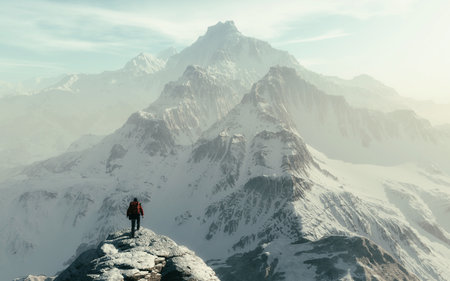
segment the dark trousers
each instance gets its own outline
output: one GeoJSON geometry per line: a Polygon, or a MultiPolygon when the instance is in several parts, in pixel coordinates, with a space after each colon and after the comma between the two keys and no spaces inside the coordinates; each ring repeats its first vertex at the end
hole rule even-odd
{"type": "Polygon", "coordinates": [[[131,224],[131,237],[134,237],[135,231],[135,227],[136,225],[136,230],[139,230],[140,226],[140,215],[132,215],[130,216],[131,224]]]}

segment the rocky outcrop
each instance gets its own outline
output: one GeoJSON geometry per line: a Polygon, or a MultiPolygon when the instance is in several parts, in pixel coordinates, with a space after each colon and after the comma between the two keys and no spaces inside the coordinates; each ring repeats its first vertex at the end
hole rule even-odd
{"type": "Polygon", "coordinates": [[[120,231],[112,234],[95,249],[88,250],[83,253],[65,270],[54,281],[85,280],[133,280],[162,281],[166,280],[215,281],[219,281],[213,270],[204,263],[202,259],[196,256],[195,253],[183,246],[178,245],[168,237],[156,234],[150,230],[142,228],[136,235],[136,238],[130,238],[129,231],[120,231]]]}
{"type": "Polygon", "coordinates": [[[215,264],[216,270],[222,281],[241,280],[239,276],[245,275],[247,280],[269,280],[273,281],[284,280],[315,280],[319,281],[330,280],[351,280],[355,281],[372,280],[392,280],[419,281],[417,277],[406,270],[398,261],[376,244],[364,237],[330,236],[314,241],[304,239],[288,244],[277,242],[263,244],[251,251],[233,256],[227,259],[224,264],[215,264]],[[292,253],[293,258],[286,262],[276,258],[277,252],[284,253],[292,253]],[[293,270],[293,268],[302,268],[301,272],[293,270]]]}

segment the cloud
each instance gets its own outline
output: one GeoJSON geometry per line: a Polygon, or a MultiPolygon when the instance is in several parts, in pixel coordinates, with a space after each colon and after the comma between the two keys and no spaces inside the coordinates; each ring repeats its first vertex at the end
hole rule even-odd
{"type": "MultiPolygon", "coordinates": [[[[300,0],[296,1],[288,0],[273,1],[269,0],[238,0],[216,1],[203,0],[181,1],[172,0],[162,1],[91,1],[19,0],[17,1],[3,1],[0,5],[2,12],[0,19],[0,50],[4,57],[35,60],[57,60],[62,64],[72,67],[77,64],[77,70],[98,71],[106,67],[89,59],[82,60],[77,58],[93,58],[104,63],[109,60],[113,66],[121,64],[127,58],[138,52],[145,51],[155,53],[170,46],[174,46],[180,49],[190,44],[206,31],[207,27],[223,20],[234,20],[239,30],[244,34],[281,45],[297,44],[350,36],[351,28],[336,26],[344,30],[327,30],[333,28],[326,24],[315,26],[306,33],[297,27],[313,18],[331,18],[336,15],[363,21],[370,18],[405,13],[414,0],[361,0],[356,2],[352,0],[300,0]]],[[[2,64],[3,69],[7,68],[6,64],[2,64]]]]}
{"type": "MultiPolygon", "coordinates": [[[[127,40],[116,33],[119,28],[134,29],[149,37],[147,41],[154,37],[167,39],[177,44],[189,44],[205,31],[206,27],[222,20],[234,20],[241,31],[245,34],[267,40],[275,38],[288,29],[292,22],[311,15],[342,15],[361,19],[390,14],[400,13],[409,7],[412,0],[362,0],[358,1],[346,0],[337,1],[331,0],[302,0],[298,1],[282,0],[276,1],[262,0],[238,1],[234,0],[224,1],[192,1],[188,2],[172,1],[134,1],[128,5],[119,6],[118,2],[100,2],[67,2],[36,0],[32,1],[13,1],[3,4],[3,14],[0,23],[1,30],[20,30],[22,35],[16,34],[7,38],[0,36],[0,44],[16,45],[25,48],[45,47],[87,51],[101,50],[122,47],[126,45],[127,40]]],[[[310,41],[325,40],[321,38],[305,38],[310,41]]],[[[334,34],[324,34],[330,38],[334,34]]],[[[337,37],[346,35],[338,34],[337,37]]]]}
{"type": "Polygon", "coordinates": [[[339,30],[333,30],[321,35],[306,38],[296,39],[280,42],[274,43],[274,45],[284,45],[302,43],[312,42],[319,41],[327,40],[341,37],[345,37],[350,35],[352,34],[339,30]]]}

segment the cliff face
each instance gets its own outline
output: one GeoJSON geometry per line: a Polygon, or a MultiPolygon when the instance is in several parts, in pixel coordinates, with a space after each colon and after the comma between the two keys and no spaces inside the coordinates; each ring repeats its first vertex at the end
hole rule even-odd
{"type": "Polygon", "coordinates": [[[215,264],[216,271],[222,281],[230,281],[241,280],[239,276],[247,276],[246,280],[266,280],[270,281],[293,280],[315,280],[319,281],[330,280],[350,280],[354,281],[375,280],[390,280],[419,281],[417,277],[409,272],[394,258],[384,250],[367,238],[355,236],[351,237],[343,236],[330,236],[314,241],[304,239],[285,245],[276,242],[263,244],[251,251],[229,257],[225,262],[215,264]],[[284,261],[278,258],[281,255],[289,255],[293,258],[284,261]]]}
{"type": "Polygon", "coordinates": [[[168,237],[156,234],[150,230],[143,228],[137,232],[136,238],[129,238],[129,231],[119,231],[111,235],[95,249],[88,250],[83,253],[65,270],[54,281],[63,281],[78,280],[82,281],[95,280],[135,280],[162,281],[166,280],[215,281],[219,280],[212,269],[205,264],[202,259],[196,256],[195,253],[183,246],[178,245],[168,237]]]}

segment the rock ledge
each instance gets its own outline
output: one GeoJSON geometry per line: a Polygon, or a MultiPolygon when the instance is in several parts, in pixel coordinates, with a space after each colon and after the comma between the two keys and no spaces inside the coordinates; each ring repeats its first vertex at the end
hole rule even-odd
{"type": "Polygon", "coordinates": [[[96,248],[89,250],[83,253],[65,270],[54,281],[85,280],[99,280],[118,281],[122,280],[126,281],[130,280],[149,281],[181,280],[198,281],[219,281],[214,271],[204,263],[202,259],[196,256],[194,252],[183,246],[178,245],[168,237],[155,234],[153,231],[143,228],[137,233],[135,238],[130,238],[128,231],[119,231],[111,235],[96,248]]]}

